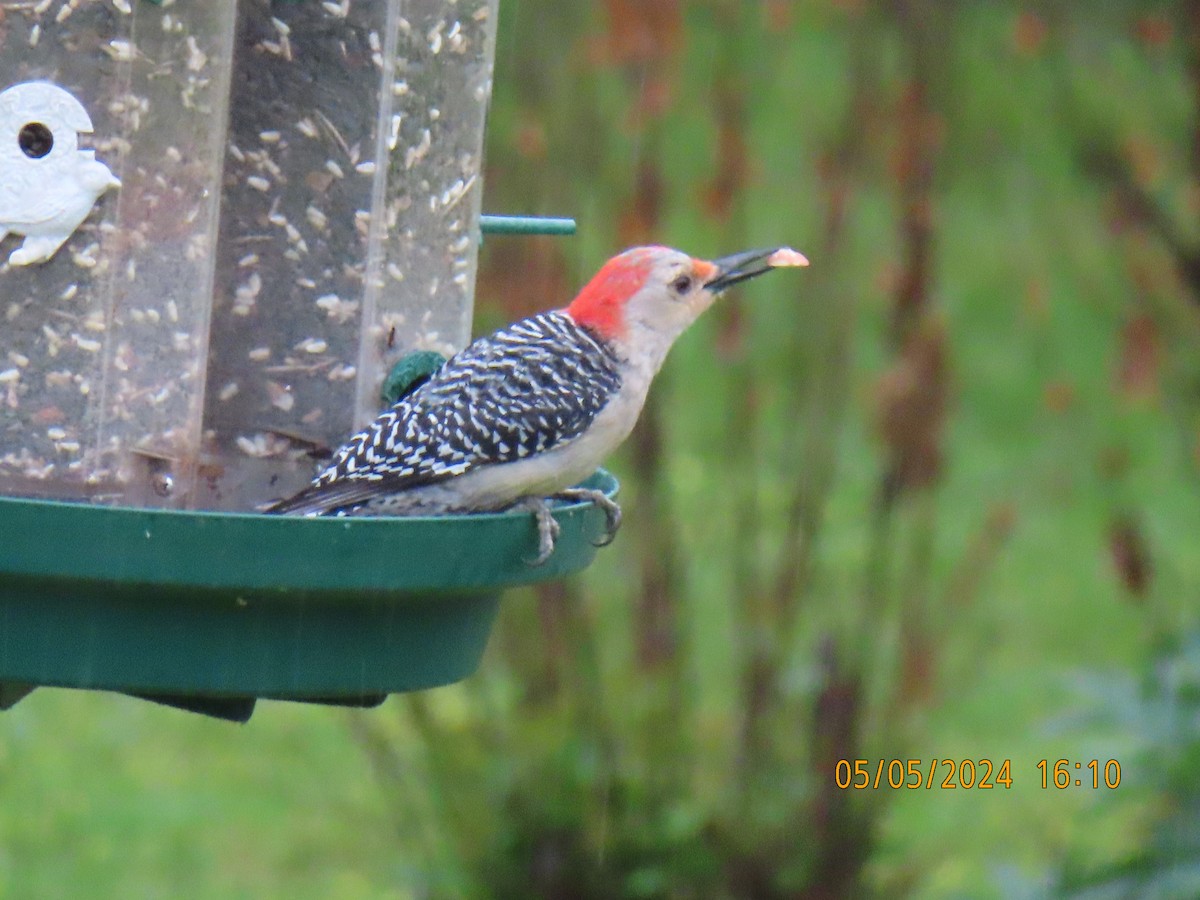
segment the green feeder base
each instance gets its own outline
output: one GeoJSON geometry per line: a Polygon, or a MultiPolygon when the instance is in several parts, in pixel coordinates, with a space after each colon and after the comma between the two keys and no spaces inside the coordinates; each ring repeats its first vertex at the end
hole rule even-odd
{"type": "MultiPolygon", "coordinates": [[[[11,706],[36,685],[111,690],[223,718],[246,721],[257,698],[362,706],[376,705],[389,694],[450,684],[471,674],[478,665],[504,588],[570,576],[588,566],[604,530],[604,513],[589,504],[563,505],[553,512],[562,529],[554,554],[541,568],[527,564],[538,552],[533,516],[523,512],[433,517],[315,518],[120,508],[0,498],[4,537],[0,544],[0,708],[11,706]]],[[[614,496],[619,485],[601,469],[586,484],[614,496]]]]}

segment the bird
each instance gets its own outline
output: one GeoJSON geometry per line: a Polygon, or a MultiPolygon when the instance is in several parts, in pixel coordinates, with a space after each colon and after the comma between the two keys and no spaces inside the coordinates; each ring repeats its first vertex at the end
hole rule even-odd
{"type": "Polygon", "coordinates": [[[9,265],[24,266],[49,261],[91,212],[99,196],[122,185],[105,164],[97,160],[93,150],[79,150],[79,133],[92,133],[93,124],[85,108],[71,93],[49,82],[34,81],[13,85],[0,93],[0,242],[10,234],[24,236],[23,244],[9,255],[9,265]]]}
{"type": "Polygon", "coordinates": [[[601,491],[578,487],[631,432],[643,407],[650,386],[676,339],[728,288],[777,268],[809,265],[804,255],[788,247],[752,250],[707,261],[664,246],[633,247],[608,260],[567,307],[535,314],[470,343],[343,445],[307,488],[267,508],[266,512],[296,515],[399,515],[469,513],[523,508],[533,513],[538,530],[538,555],[530,564],[543,565],[552,555],[559,528],[549,509],[552,500],[591,501],[606,513],[606,534],[598,546],[612,541],[621,522],[621,508],[601,491]]]}

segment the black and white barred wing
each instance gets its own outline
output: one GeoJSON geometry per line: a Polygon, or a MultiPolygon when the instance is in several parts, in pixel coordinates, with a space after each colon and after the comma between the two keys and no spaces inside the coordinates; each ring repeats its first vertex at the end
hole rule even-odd
{"type": "Polygon", "coordinates": [[[336,453],[333,462],[302,492],[273,506],[271,512],[322,514],[352,509],[380,496],[398,493],[465,474],[479,467],[514,462],[561,445],[581,435],[620,387],[616,360],[609,349],[560,311],[532,317],[473,343],[451,359],[430,380],[380,416],[336,453]]]}

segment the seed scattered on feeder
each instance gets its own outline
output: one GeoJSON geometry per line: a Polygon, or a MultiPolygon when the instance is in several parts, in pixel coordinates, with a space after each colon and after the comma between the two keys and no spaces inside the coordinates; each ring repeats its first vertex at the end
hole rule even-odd
{"type": "Polygon", "coordinates": [[[327,0],[321,4],[326,12],[335,17],[343,19],[348,16],[350,7],[350,0],[343,0],[339,3],[331,2],[327,0]]]}
{"type": "Polygon", "coordinates": [[[270,358],[270,348],[266,347],[256,347],[248,352],[248,358],[252,361],[259,362],[264,361],[270,358]]]}
{"type": "Polygon", "coordinates": [[[237,287],[235,291],[235,300],[233,312],[238,315],[247,315],[261,291],[262,285],[262,277],[256,272],[252,272],[247,282],[237,287]],[[244,311],[239,311],[238,306],[246,307],[244,311]]]}
{"type": "Polygon", "coordinates": [[[329,294],[318,298],[315,302],[316,306],[326,312],[329,319],[339,324],[344,324],[352,320],[356,314],[360,305],[358,301],[350,301],[344,300],[335,294],[329,294]]]}
{"type": "Polygon", "coordinates": [[[265,384],[271,405],[284,412],[290,411],[293,407],[295,402],[295,398],[290,388],[273,381],[268,380],[265,384]]]}
{"type": "Polygon", "coordinates": [[[308,337],[295,345],[295,349],[315,355],[323,353],[328,349],[328,345],[325,340],[311,337],[308,337]]]}
{"type": "Polygon", "coordinates": [[[121,62],[125,62],[132,61],[135,57],[135,52],[134,47],[129,41],[121,39],[112,39],[107,44],[102,47],[105,53],[115,60],[121,62]]]}
{"type": "Polygon", "coordinates": [[[188,70],[194,73],[202,71],[206,67],[208,60],[207,55],[200,48],[194,36],[189,35],[186,39],[185,43],[188,53],[187,66],[188,70]]]}
{"type": "Polygon", "coordinates": [[[323,231],[327,228],[328,221],[327,217],[321,209],[313,205],[309,205],[305,211],[307,222],[319,231],[323,231]]]}
{"type": "Polygon", "coordinates": [[[40,24],[34,24],[31,29],[28,40],[29,46],[32,48],[36,48],[40,40],[41,30],[40,24]]]}
{"type": "Polygon", "coordinates": [[[441,202],[444,209],[448,210],[454,207],[468,193],[475,183],[476,176],[472,175],[469,179],[465,180],[459,179],[444,192],[441,198],[441,202]]]}
{"type": "Polygon", "coordinates": [[[132,12],[132,8],[128,0],[112,0],[114,6],[122,15],[130,15],[132,12]]]}
{"type": "Polygon", "coordinates": [[[371,161],[365,161],[355,165],[355,170],[358,174],[367,175],[373,175],[377,170],[376,162],[371,161]]]}
{"type": "Polygon", "coordinates": [[[208,254],[209,242],[207,235],[201,234],[193,234],[188,241],[185,250],[185,258],[189,261],[195,261],[207,258],[208,254]]]}
{"type": "Polygon", "coordinates": [[[430,129],[423,129],[421,138],[417,145],[410,147],[406,153],[405,162],[405,169],[411,169],[417,163],[421,161],[430,150],[432,142],[432,137],[430,129]]]}
{"type": "Polygon", "coordinates": [[[341,179],[345,177],[342,168],[333,160],[331,159],[326,161],[325,165],[325,169],[336,178],[341,179]]]}
{"type": "Polygon", "coordinates": [[[296,127],[301,134],[311,139],[315,139],[320,135],[316,126],[309,118],[303,118],[297,122],[296,127]]]}
{"type": "Polygon", "coordinates": [[[98,245],[93,244],[81,251],[72,254],[72,258],[75,265],[80,268],[87,269],[94,269],[97,265],[97,259],[92,254],[98,249],[98,245]]]}
{"type": "Polygon", "coordinates": [[[246,268],[255,265],[259,263],[259,256],[256,254],[250,254],[241,258],[238,263],[238,268],[246,268]]]}
{"type": "Polygon", "coordinates": [[[71,340],[75,347],[86,352],[93,353],[98,353],[102,348],[102,343],[96,340],[85,338],[77,333],[71,333],[71,340]]]}
{"type": "Polygon", "coordinates": [[[18,382],[21,376],[20,369],[15,367],[0,372],[0,384],[8,384],[18,382]]]}
{"type": "Polygon", "coordinates": [[[238,436],[235,441],[238,448],[247,456],[258,458],[263,458],[278,455],[286,451],[290,444],[289,440],[267,433],[260,433],[250,436],[238,436]]]}
{"type": "Polygon", "coordinates": [[[237,382],[229,382],[222,386],[218,393],[218,401],[225,402],[233,398],[239,391],[239,386],[237,382]]]}
{"type": "Polygon", "coordinates": [[[64,301],[71,301],[78,293],[79,288],[77,283],[71,283],[64,289],[60,295],[60,299],[64,301]]]}
{"type": "Polygon", "coordinates": [[[19,367],[24,368],[28,366],[30,361],[28,356],[14,350],[10,350],[7,355],[10,361],[19,367]]]}

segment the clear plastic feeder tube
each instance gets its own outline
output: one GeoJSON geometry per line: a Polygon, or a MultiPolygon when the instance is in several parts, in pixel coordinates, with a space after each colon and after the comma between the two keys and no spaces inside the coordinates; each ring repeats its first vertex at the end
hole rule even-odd
{"type": "Polygon", "coordinates": [[[143,2],[44,2],[7,5],[0,23],[0,93],[33,83],[51,86],[19,104],[0,150],[0,234],[10,233],[0,245],[0,493],[162,504],[179,503],[199,448],[221,171],[228,101],[234,0],[181,3],[162,8],[143,2]],[[21,265],[21,253],[61,202],[75,202],[96,163],[71,164],[91,154],[122,183],[79,209],[81,223],[62,226],[63,245],[48,259],[21,265]],[[59,112],[74,101],[93,125],[92,133],[72,134],[82,121],[59,112]],[[72,148],[54,166],[55,149],[72,148]],[[10,151],[15,128],[19,153],[10,151]]]}
{"type": "MultiPolygon", "coordinates": [[[[50,261],[0,269],[0,492],[151,505],[249,509],[306,483],[321,456],[377,413],[379,384],[395,359],[412,348],[456,349],[469,338],[477,246],[483,129],[490,88],[498,0],[333,0],[329,2],[88,0],[43,0],[8,11],[0,22],[0,87],[41,79],[67,89],[91,115],[90,149],[120,179],[50,261]]],[[[0,261],[22,244],[10,235],[0,246],[0,261]]]]}
{"type": "Polygon", "coordinates": [[[469,336],[475,274],[484,116],[490,95],[496,0],[358,0],[340,3],[240,4],[225,182],[206,405],[206,448],[214,465],[204,506],[237,508],[289,492],[313,475],[313,456],[336,446],[379,411],[378,390],[387,369],[400,354],[421,346],[447,351],[462,346],[469,336]]]}

